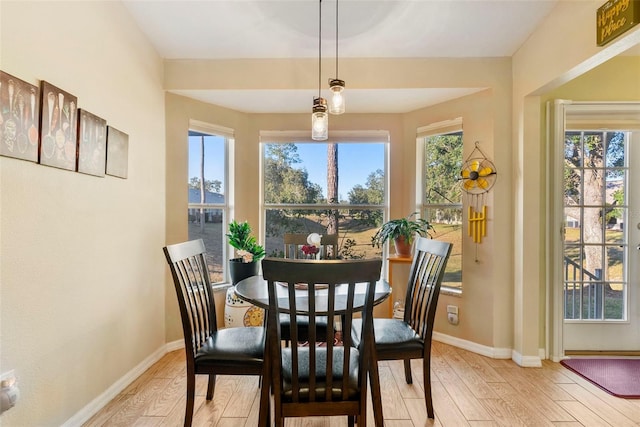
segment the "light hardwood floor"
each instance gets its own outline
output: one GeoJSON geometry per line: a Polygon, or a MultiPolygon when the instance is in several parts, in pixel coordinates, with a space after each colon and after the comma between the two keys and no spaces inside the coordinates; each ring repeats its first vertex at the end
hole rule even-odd
{"type": "MultiPolygon", "coordinates": [[[[427,419],[423,398],[421,361],[414,361],[413,370],[414,385],[405,384],[402,362],[380,362],[380,369],[385,427],[460,426],[484,427],[489,426],[551,426],[562,427],[593,426],[640,427],[640,400],[617,398],[606,393],[557,363],[544,360],[542,368],[521,368],[509,360],[495,360],[434,341],[432,357],[432,386],[436,419],[427,419]]],[[[86,423],[84,427],[113,426],[183,426],[185,399],[185,367],[183,351],[174,351],[165,356],[86,423]]],[[[197,384],[194,421],[192,426],[231,427],[256,427],[258,416],[258,377],[219,376],[213,401],[205,401],[206,377],[199,375],[197,384]]],[[[286,427],[341,427],[347,425],[345,417],[319,417],[287,420],[286,427]]],[[[373,426],[373,415],[370,406],[367,426],[373,426]]]]}

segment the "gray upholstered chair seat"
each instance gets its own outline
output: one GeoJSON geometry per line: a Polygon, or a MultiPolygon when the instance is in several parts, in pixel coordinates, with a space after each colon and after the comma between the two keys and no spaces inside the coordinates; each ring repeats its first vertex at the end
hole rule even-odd
{"type": "MultiPolygon", "coordinates": [[[[411,326],[402,320],[398,319],[377,318],[373,321],[376,346],[376,350],[380,358],[384,353],[391,352],[395,353],[400,352],[413,353],[421,355],[424,347],[424,340],[415,332],[411,326]]],[[[360,325],[361,321],[358,319],[354,319],[353,330],[354,347],[358,345],[360,341],[360,336],[359,332],[361,329],[360,325]]]]}
{"type": "Polygon", "coordinates": [[[209,364],[215,364],[219,366],[229,361],[234,366],[241,363],[261,365],[263,362],[263,358],[265,339],[266,336],[264,327],[239,327],[235,328],[220,329],[211,334],[197,351],[195,357],[195,361],[197,366],[209,364]]]}
{"type": "MultiPolygon", "coordinates": [[[[297,375],[299,383],[299,399],[305,401],[309,400],[309,392],[310,388],[309,379],[309,348],[299,348],[298,371],[297,375]]],[[[327,386],[326,364],[327,352],[325,348],[318,348],[316,354],[316,371],[315,386],[316,400],[323,401],[327,386]]],[[[332,400],[337,400],[341,399],[342,390],[337,385],[342,382],[343,378],[342,368],[344,359],[344,352],[342,347],[333,347],[333,354],[332,391],[332,400]]],[[[283,390],[284,394],[283,396],[286,401],[291,401],[292,393],[292,371],[291,348],[283,349],[282,355],[283,361],[283,390]]],[[[353,399],[359,395],[358,380],[358,361],[359,355],[357,349],[353,349],[350,355],[348,397],[353,399]]]]}

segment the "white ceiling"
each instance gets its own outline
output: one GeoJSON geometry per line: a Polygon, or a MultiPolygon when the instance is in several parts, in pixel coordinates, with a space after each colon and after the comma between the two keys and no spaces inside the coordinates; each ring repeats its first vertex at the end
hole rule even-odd
{"type": "MultiPolygon", "coordinates": [[[[559,0],[340,0],[339,5],[339,58],[369,58],[494,57],[512,56],[559,0]]],[[[292,58],[318,58],[318,0],[273,1],[269,0],[209,0],[191,1],[125,0],[124,4],[162,57],[168,59],[292,58]]],[[[393,90],[350,90],[347,82],[347,113],[405,112],[469,94],[483,88],[429,88],[393,90]],[[377,111],[373,106],[385,105],[385,111],[377,111]]],[[[246,112],[308,112],[314,91],[280,91],[190,90],[177,93],[207,102],[246,112]]],[[[322,5],[323,57],[335,58],[335,0],[323,0],[322,5]]]]}

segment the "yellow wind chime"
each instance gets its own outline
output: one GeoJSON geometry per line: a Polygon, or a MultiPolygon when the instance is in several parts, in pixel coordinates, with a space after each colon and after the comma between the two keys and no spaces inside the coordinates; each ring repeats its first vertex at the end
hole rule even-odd
{"type": "Polygon", "coordinates": [[[477,256],[477,245],[482,243],[482,239],[486,234],[487,208],[485,204],[485,196],[495,183],[497,173],[493,164],[484,154],[479,147],[479,142],[476,141],[474,149],[465,161],[460,172],[460,186],[465,195],[466,202],[468,206],[468,234],[476,245],[476,261],[478,261],[477,256]]]}

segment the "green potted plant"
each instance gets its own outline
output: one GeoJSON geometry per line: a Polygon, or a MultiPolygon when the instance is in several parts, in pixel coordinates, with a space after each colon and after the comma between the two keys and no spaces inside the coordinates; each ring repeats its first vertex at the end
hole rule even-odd
{"type": "Polygon", "coordinates": [[[248,222],[246,221],[240,223],[233,219],[229,225],[229,231],[226,235],[230,244],[236,251],[236,257],[231,259],[229,264],[231,278],[234,285],[245,278],[258,274],[259,266],[259,262],[265,255],[264,247],[259,244],[254,236],[251,235],[252,230],[248,222]]]}
{"type": "Polygon", "coordinates": [[[248,222],[238,222],[234,220],[229,224],[229,231],[226,235],[230,244],[235,250],[236,257],[229,260],[229,269],[232,285],[227,291],[225,301],[225,311],[224,315],[226,327],[260,326],[264,319],[264,310],[240,298],[235,292],[235,285],[242,280],[259,274],[260,261],[265,255],[264,247],[259,245],[255,237],[251,235],[252,230],[248,222]]]}
{"type": "Polygon", "coordinates": [[[403,257],[407,257],[411,256],[411,248],[416,235],[425,237],[430,235],[429,230],[433,230],[433,226],[426,220],[421,218],[415,218],[416,212],[415,212],[406,217],[391,220],[383,224],[372,238],[372,246],[376,247],[380,247],[388,240],[393,240],[397,255],[403,257]]]}

